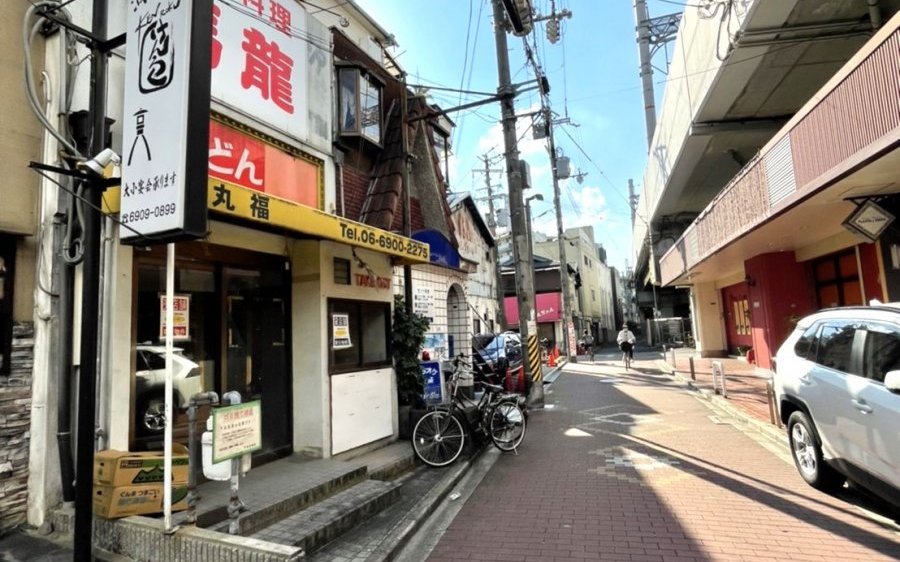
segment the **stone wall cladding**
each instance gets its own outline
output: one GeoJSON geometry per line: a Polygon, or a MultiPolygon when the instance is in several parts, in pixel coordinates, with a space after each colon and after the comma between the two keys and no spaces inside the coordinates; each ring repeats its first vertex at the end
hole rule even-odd
{"type": "Polygon", "coordinates": [[[227,561],[232,562],[295,562],[304,557],[304,551],[300,548],[276,544],[246,537],[228,535],[204,529],[185,527],[170,535],[163,534],[163,520],[138,516],[118,520],[94,519],[93,530],[93,545],[109,552],[148,562],[164,562],[176,560],[183,562],[227,561]]]}
{"type": "Polygon", "coordinates": [[[9,376],[0,376],[0,536],[26,522],[28,470],[28,457],[30,433],[32,377],[33,363],[33,323],[14,323],[11,355],[11,370],[9,376]]]}

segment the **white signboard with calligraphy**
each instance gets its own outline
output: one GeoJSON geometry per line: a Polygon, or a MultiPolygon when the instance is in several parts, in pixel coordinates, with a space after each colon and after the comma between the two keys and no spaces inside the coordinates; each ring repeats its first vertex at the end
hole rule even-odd
{"type": "Polygon", "coordinates": [[[212,455],[214,463],[238,457],[262,448],[261,414],[261,401],[252,401],[231,406],[213,409],[213,428],[212,455]]]}
{"type": "Polygon", "coordinates": [[[121,241],[144,244],[161,243],[200,237],[206,234],[206,189],[209,104],[209,62],[211,40],[212,0],[129,0],[127,15],[123,137],[121,214],[121,241]]]}
{"type": "Polygon", "coordinates": [[[413,285],[413,312],[431,320],[434,318],[434,299],[432,289],[428,287],[417,286],[413,285]]]}
{"type": "Polygon", "coordinates": [[[308,123],[307,76],[307,26],[305,10],[294,0],[217,0],[213,7],[212,70],[212,97],[300,140],[306,140],[308,123]]]}

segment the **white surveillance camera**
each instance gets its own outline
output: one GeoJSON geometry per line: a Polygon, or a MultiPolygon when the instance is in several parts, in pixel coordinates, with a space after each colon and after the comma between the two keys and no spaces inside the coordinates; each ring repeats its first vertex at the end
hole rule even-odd
{"type": "Polygon", "coordinates": [[[103,150],[93,158],[82,163],[82,166],[89,169],[99,176],[103,176],[105,168],[110,164],[118,165],[122,162],[120,156],[110,148],[107,148],[103,150]]]}

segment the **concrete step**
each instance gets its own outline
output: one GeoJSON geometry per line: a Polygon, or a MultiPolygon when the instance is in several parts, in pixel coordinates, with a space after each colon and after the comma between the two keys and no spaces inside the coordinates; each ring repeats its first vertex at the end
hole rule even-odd
{"type": "Polygon", "coordinates": [[[373,516],[398,500],[400,496],[400,484],[376,480],[366,480],[294,514],[252,534],[250,538],[278,544],[300,547],[307,553],[312,552],[330,542],[342,533],[373,516]]]}
{"type": "MultiPolygon", "coordinates": [[[[280,485],[270,477],[269,481],[258,489],[241,484],[239,495],[247,509],[238,516],[239,536],[250,536],[259,530],[305,509],[361,482],[365,481],[368,476],[365,465],[349,465],[338,471],[332,468],[317,477],[305,471],[302,478],[298,474],[291,482],[280,485]]],[[[227,515],[227,497],[218,496],[217,508],[205,512],[202,516],[198,515],[198,525],[220,532],[228,534],[230,522],[227,515]]],[[[313,465],[309,464],[304,467],[311,470],[313,465]]]]}

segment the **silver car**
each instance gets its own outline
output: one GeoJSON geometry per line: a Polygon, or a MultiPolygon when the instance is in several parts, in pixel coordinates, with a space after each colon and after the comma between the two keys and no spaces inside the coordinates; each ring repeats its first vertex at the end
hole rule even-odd
{"type": "Polygon", "coordinates": [[[812,486],[825,490],[838,488],[847,478],[900,506],[900,307],[880,305],[865,307],[847,307],[824,310],[802,319],[777,352],[774,385],[781,419],[786,425],[793,457],[800,475],[812,486]]]}

